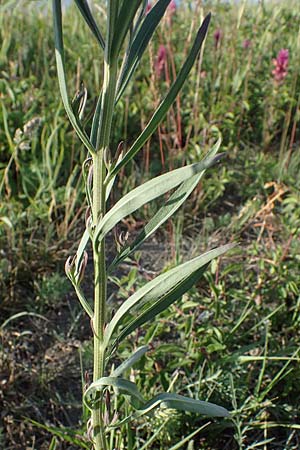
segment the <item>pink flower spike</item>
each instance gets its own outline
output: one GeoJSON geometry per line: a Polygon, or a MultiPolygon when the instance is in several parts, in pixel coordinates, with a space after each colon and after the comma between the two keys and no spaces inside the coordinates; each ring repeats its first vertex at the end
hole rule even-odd
{"type": "Polygon", "coordinates": [[[148,2],[147,5],[146,10],[146,14],[148,14],[152,7],[152,6],[151,2],[148,2]]]}
{"type": "Polygon", "coordinates": [[[169,2],[168,11],[171,16],[172,15],[176,12],[177,6],[175,0],[171,0],[170,4],[169,2]]]}
{"type": "Polygon", "coordinates": [[[243,42],[242,46],[244,49],[248,49],[251,45],[252,44],[250,39],[245,39],[243,42]]]}
{"type": "Polygon", "coordinates": [[[277,63],[282,66],[286,66],[285,67],[288,65],[289,53],[288,49],[281,49],[278,53],[277,59],[277,63]]]}
{"type": "Polygon", "coordinates": [[[278,53],[277,58],[272,60],[274,67],[275,65],[274,71],[273,69],[272,74],[276,83],[280,83],[284,80],[288,73],[289,53],[288,49],[281,49],[278,53]]]}
{"type": "Polygon", "coordinates": [[[167,58],[167,51],[165,46],[164,45],[160,45],[158,51],[155,61],[154,66],[155,72],[158,78],[159,77],[161,76],[165,66],[167,58]]]}
{"type": "Polygon", "coordinates": [[[216,48],[218,48],[223,35],[222,31],[219,27],[214,33],[215,47],[216,48]]]}

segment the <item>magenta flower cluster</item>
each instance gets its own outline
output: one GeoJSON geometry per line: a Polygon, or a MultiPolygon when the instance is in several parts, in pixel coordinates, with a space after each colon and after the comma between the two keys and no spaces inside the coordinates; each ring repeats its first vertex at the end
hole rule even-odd
{"type": "Polygon", "coordinates": [[[214,34],[215,48],[218,48],[220,44],[223,34],[222,30],[219,28],[215,30],[214,34]]]}
{"type": "Polygon", "coordinates": [[[278,53],[277,58],[272,60],[275,67],[273,71],[272,72],[274,79],[277,83],[281,83],[285,78],[287,76],[288,70],[289,57],[289,53],[288,49],[281,49],[278,53]]]}
{"type": "Polygon", "coordinates": [[[161,77],[162,74],[164,70],[167,59],[167,51],[165,46],[164,45],[160,45],[158,51],[154,64],[155,74],[156,72],[157,77],[161,77]]]}

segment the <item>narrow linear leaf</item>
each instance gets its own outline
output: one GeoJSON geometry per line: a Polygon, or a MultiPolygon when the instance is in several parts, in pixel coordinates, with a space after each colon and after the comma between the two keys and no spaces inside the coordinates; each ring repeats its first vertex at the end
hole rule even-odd
{"type": "Polygon", "coordinates": [[[113,39],[116,31],[116,24],[118,16],[119,8],[119,0],[115,1],[108,1],[107,4],[107,28],[106,32],[105,53],[105,60],[108,64],[111,62],[112,48],[113,39]]]}
{"type": "Polygon", "coordinates": [[[48,450],[56,450],[57,448],[57,441],[56,437],[53,437],[52,439],[48,450]]]}
{"type": "Polygon", "coordinates": [[[111,208],[97,225],[94,234],[94,240],[100,242],[107,233],[121,220],[148,202],[162,195],[180,184],[191,177],[210,167],[222,157],[222,153],[213,157],[208,158],[204,158],[201,162],[180,168],[154,178],[129,192],[111,208]]]}
{"type": "MultiPolygon", "coordinates": [[[[205,172],[204,170],[198,174],[193,176],[182,184],[169,198],[166,202],[149,221],[134,241],[128,246],[123,248],[123,249],[115,258],[108,269],[109,273],[121,262],[137,250],[146,239],[147,239],[164,223],[176,212],[185,201],[198,184],[205,172]]],[[[221,142],[220,138],[213,147],[207,154],[204,159],[204,160],[214,156],[219,149],[221,142]]]]}
{"type": "Polygon", "coordinates": [[[141,313],[137,312],[133,319],[118,335],[112,346],[113,347],[119,343],[127,337],[133,331],[147,322],[154,319],[157,315],[166,309],[177,300],[195,284],[202,276],[208,267],[208,263],[202,267],[193,273],[181,282],[175,285],[167,294],[163,295],[160,299],[156,301],[153,298],[154,303],[149,306],[143,311],[141,313]]]}
{"type": "Polygon", "coordinates": [[[192,412],[204,415],[210,417],[228,417],[229,413],[226,409],[213,403],[208,402],[199,400],[192,399],[181,395],[172,393],[164,393],[156,396],[145,404],[134,415],[135,417],[139,417],[143,415],[147,415],[156,408],[160,406],[167,408],[175,409],[181,411],[192,412]]]}
{"type": "Polygon", "coordinates": [[[131,296],[123,303],[107,326],[104,335],[104,348],[108,345],[111,339],[112,335],[116,328],[133,307],[135,307],[140,301],[144,304],[148,301],[156,300],[166,294],[175,286],[180,283],[196,271],[207,264],[213,259],[221,255],[235,246],[235,244],[228,244],[207,252],[191,260],[181,264],[174,268],[160,275],[146,284],[131,296]]]}
{"type": "Polygon", "coordinates": [[[112,49],[113,57],[116,57],[118,54],[126,36],[132,24],[137,11],[143,0],[130,0],[129,2],[124,1],[119,12],[116,24],[114,36],[112,44],[112,49]]]}
{"type": "Polygon", "coordinates": [[[120,169],[130,161],[137,153],[155,131],[166,115],[192,68],[195,60],[201,48],[203,42],[206,36],[211,16],[208,14],[205,18],[198,32],[189,54],[176,79],[170,89],[165,98],[158,107],[147,125],[140,135],[133,144],[119,164],[115,167],[109,175],[109,177],[113,176],[120,171],[120,169]]]}
{"type": "Polygon", "coordinates": [[[113,377],[118,377],[122,375],[122,373],[132,367],[136,362],[142,358],[149,349],[149,346],[145,346],[139,347],[132,355],[113,371],[111,375],[113,377]]]}
{"type": "Polygon", "coordinates": [[[136,35],[133,40],[121,71],[118,82],[116,102],[117,103],[122,95],[128,84],[128,83],[136,69],[149,42],[153,35],[171,0],[159,0],[151,9],[145,17],[136,35]]]}
{"type": "Polygon", "coordinates": [[[228,417],[229,413],[226,409],[213,403],[189,398],[178,394],[170,393],[163,393],[156,396],[151,400],[146,402],[138,390],[136,384],[125,379],[113,377],[103,377],[92,383],[86,391],[83,397],[83,400],[87,408],[92,411],[97,405],[99,399],[96,394],[98,392],[102,392],[106,387],[110,386],[114,388],[117,393],[130,396],[131,405],[137,410],[133,416],[134,417],[140,417],[148,414],[158,407],[168,408],[183,411],[197,413],[212,417],[228,417]]]}
{"type": "Polygon", "coordinates": [[[75,2],[83,17],[89,27],[100,45],[104,50],[105,44],[105,43],[102,35],[100,30],[97,25],[95,20],[92,14],[88,3],[87,0],[75,0],[75,2]]]}
{"type": "Polygon", "coordinates": [[[74,113],[70,103],[67,91],[67,86],[65,74],[64,55],[64,51],[62,29],[62,17],[61,0],[52,0],[53,9],[54,25],[55,48],[55,52],[57,69],[60,91],[63,103],[68,116],[78,136],[87,149],[93,154],[96,152],[90,141],[86,133],[81,124],[79,119],[74,113]]]}

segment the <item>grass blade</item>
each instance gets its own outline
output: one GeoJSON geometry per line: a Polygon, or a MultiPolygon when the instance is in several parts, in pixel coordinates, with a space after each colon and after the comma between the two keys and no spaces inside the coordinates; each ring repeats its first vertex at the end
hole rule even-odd
{"type": "Polygon", "coordinates": [[[20,317],[29,316],[36,317],[43,320],[48,321],[48,319],[42,315],[41,315],[37,313],[24,311],[15,314],[11,316],[2,323],[0,327],[0,331],[2,331],[10,322],[20,318],[20,317]]]}
{"type": "Polygon", "coordinates": [[[221,158],[222,154],[221,154],[208,158],[204,158],[201,162],[180,168],[154,178],[151,180],[134,189],[126,195],[114,205],[97,225],[94,234],[93,239],[100,242],[107,233],[121,220],[148,202],[162,195],[180,184],[191,177],[210,167],[221,158]]]}
{"type": "Polygon", "coordinates": [[[165,98],[158,107],[146,127],[130,148],[122,160],[116,166],[109,175],[109,178],[113,176],[134,157],[146,142],[155,131],[166,115],[180,90],[193,66],[195,60],[201,48],[203,42],[206,36],[211,16],[208,14],[204,20],[198,32],[189,54],[176,79],[170,89],[165,98]]]}
{"type": "Polygon", "coordinates": [[[203,425],[193,432],[191,433],[179,442],[170,448],[169,450],[177,450],[182,447],[185,443],[187,443],[195,436],[201,431],[205,428],[211,424],[211,422],[207,422],[207,423],[203,425]]]}
{"type": "Polygon", "coordinates": [[[43,424],[29,418],[25,420],[33,425],[46,431],[57,437],[63,441],[67,442],[80,448],[90,449],[90,445],[83,436],[81,437],[79,432],[69,428],[65,428],[61,427],[61,428],[43,424]]]}

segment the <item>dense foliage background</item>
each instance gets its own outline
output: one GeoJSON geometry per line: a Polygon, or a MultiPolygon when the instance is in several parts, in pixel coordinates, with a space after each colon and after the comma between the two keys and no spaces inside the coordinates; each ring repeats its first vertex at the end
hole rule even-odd
{"type": "MultiPolygon", "coordinates": [[[[131,143],[146,123],[179,69],[196,29],[205,13],[212,10],[213,18],[204,51],[158,134],[147,145],[134,164],[118,178],[118,191],[124,193],[150,176],[200,159],[221,133],[227,156],[220,166],[212,169],[175,219],[131,261],[123,265],[118,277],[111,279],[111,304],[122,299],[158,271],[205,249],[230,240],[240,241],[237,249],[213,264],[205,280],[147,329],[132,337],[128,345],[132,347],[152,341],[156,351],[147,355],[131,374],[146,392],[156,393],[158,386],[218,403],[233,411],[232,419],[208,421],[200,417],[163,411],[147,422],[141,421],[120,431],[126,436],[126,449],[173,449],[183,436],[203,428],[181,446],[188,449],[299,449],[299,407],[300,383],[299,358],[300,331],[299,327],[300,197],[299,105],[300,99],[300,6],[298,1],[271,3],[205,1],[182,2],[165,19],[115,117],[113,154],[120,142],[131,143]],[[144,443],[154,433],[154,440],[145,448],[144,443]]],[[[67,119],[58,92],[50,11],[31,2],[9,1],[0,3],[0,253],[0,335],[0,394],[1,410],[0,447],[7,449],[67,449],[90,448],[84,436],[86,416],[81,406],[81,388],[90,369],[90,325],[82,316],[63,270],[64,261],[76,246],[84,225],[85,204],[81,165],[86,156],[67,119]]],[[[64,24],[69,91],[73,96],[83,80],[88,90],[88,110],[92,111],[102,83],[102,58],[88,29],[81,21],[75,7],[65,9],[64,24]]],[[[131,238],[156,207],[152,205],[121,224],[119,231],[128,231],[131,238]]],[[[97,20],[102,21],[103,13],[100,0],[94,8],[97,20]]],[[[120,356],[126,356],[126,346],[119,348],[120,356]]]]}

